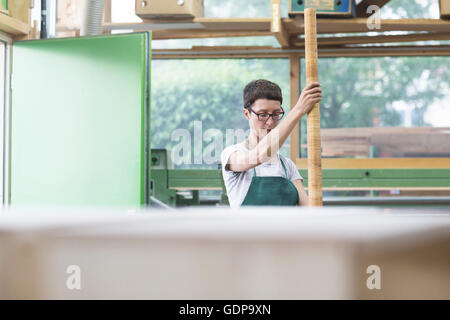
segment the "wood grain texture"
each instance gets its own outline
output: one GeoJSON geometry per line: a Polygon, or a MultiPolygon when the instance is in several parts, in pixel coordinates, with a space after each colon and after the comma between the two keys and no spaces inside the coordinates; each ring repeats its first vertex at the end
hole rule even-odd
{"type": "MultiPolygon", "coordinates": [[[[429,33],[416,33],[400,35],[392,35],[370,36],[360,36],[338,37],[323,37],[318,39],[318,47],[333,46],[341,46],[359,44],[387,43],[394,42],[411,42],[420,41],[443,40],[450,40],[450,32],[444,33],[436,33],[433,32],[429,33]]],[[[304,39],[298,39],[292,42],[292,47],[304,48],[304,39]]]]}
{"type": "MultiPolygon", "coordinates": [[[[450,169],[450,158],[326,158],[322,160],[323,168],[326,169],[450,169]]],[[[307,159],[299,158],[295,162],[298,169],[308,168],[308,163],[307,159]]]]}
{"type": "MultiPolygon", "coordinates": [[[[322,206],[322,178],[321,155],[320,121],[320,108],[318,102],[307,115],[307,133],[308,155],[308,172],[309,206],[322,206]]],[[[315,9],[309,8],[305,10],[305,51],[306,73],[306,79],[307,85],[318,80],[318,61],[316,15],[315,9]]]]}
{"type": "MultiPolygon", "coordinates": [[[[300,91],[300,68],[299,61],[300,57],[297,55],[291,55],[289,59],[290,59],[290,106],[291,110],[295,105],[299,97],[300,91]]],[[[290,135],[290,157],[292,161],[300,157],[299,150],[300,152],[299,140],[300,136],[299,135],[299,123],[297,123],[290,135]]]]}

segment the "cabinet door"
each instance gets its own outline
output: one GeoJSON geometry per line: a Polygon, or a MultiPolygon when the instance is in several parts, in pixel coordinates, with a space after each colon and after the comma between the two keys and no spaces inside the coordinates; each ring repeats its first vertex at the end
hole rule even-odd
{"type": "Polygon", "coordinates": [[[137,207],[148,205],[150,172],[150,35],[146,33],[24,41],[13,44],[11,127],[11,204],[68,205],[94,205],[124,207],[137,207]]]}

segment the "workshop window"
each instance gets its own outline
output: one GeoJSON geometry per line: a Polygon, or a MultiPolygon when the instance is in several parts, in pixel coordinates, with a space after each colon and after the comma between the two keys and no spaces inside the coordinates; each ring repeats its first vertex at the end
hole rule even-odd
{"type": "MultiPolygon", "coordinates": [[[[378,57],[376,58],[339,58],[319,59],[319,78],[324,94],[323,100],[320,105],[321,121],[322,157],[327,158],[351,157],[360,158],[405,158],[428,157],[450,157],[450,89],[448,78],[450,71],[450,57],[378,57]]],[[[301,157],[307,158],[306,119],[303,119],[301,125],[301,157]]],[[[301,72],[303,86],[305,83],[305,73],[301,72]]],[[[304,62],[302,58],[302,70],[304,70],[304,62]]]]}
{"type": "MultiPolygon", "coordinates": [[[[173,149],[180,145],[179,134],[185,132],[189,135],[191,153],[179,167],[188,168],[216,168],[215,162],[220,160],[220,151],[228,145],[243,141],[242,133],[248,129],[248,123],[243,114],[243,89],[248,82],[257,79],[267,79],[276,83],[281,87],[283,95],[283,106],[287,112],[289,108],[289,59],[195,59],[191,60],[152,60],[151,139],[153,148],[162,148],[173,149]],[[216,142],[222,145],[215,152],[211,151],[213,135],[216,142]],[[215,139],[220,135],[220,142],[215,139]]],[[[283,146],[282,152],[285,156],[289,156],[289,139],[283,146]]]]}

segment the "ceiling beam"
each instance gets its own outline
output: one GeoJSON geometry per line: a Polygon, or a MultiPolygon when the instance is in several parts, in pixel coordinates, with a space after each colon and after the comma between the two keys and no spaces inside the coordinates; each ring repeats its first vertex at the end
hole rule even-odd
{"type": "MultiPolygon", "coordinates": [[[[354,18],[352,19],[317,19],[317,32],[321,34],[326,33],[332,34],[341,33],[351,33],[355,32],[362,33],[368,32],[403,31],[415,31],[438,32],[449,32],[450,28],[450,21],[438,19],[380,19],[380,29],[373,30],[369,30],[367,24],[367,18],[354,18]]],[[[302,25],[299,25],[299,22],[294,19],[285,19],[285,25],[290,35],[300,34],[304,34],[304,30],[302,25]]]]}
{"type": "MultiPolygon", "coordinates": [[[[177,38],[181,33],[186,38],[193,38],[204,37],[205,33],[211,35],[211,37],[220,36],[226,37],[228,32],[234,36],[237,34],[256,34],[267,35],[273,34],[271,31],[272,18],[251,18],[245,19],[237,18],[223,19],[201,18],[197,18],[189,23],[170,23],[164,24],[148,23],[144,22],[140,23],[104,23],[104,30],[124,30],[128,29],[138,31],[149,30],[153,30],[153,35],[159,39],[172,39],[177,38]]],[[[438,32],[448,32],[450,29],[450,21],[438,19],[380,19],[380,30],[369,30],[367,26],[367,18],[355,18],[353,19],[317,19],[317,33],[328,33],[332,34],[339,33],[366,32],[373,31],[379,32],[390,31],[415,31],[438,32]]],[[[291,36],[304,33],[304,28],[297,20],[288,18],[281,18],[280,28],[285,28],[287,33],[291,36]]],[[[63,30],[65,26],[57,26],[57,30],[63,30]]]]}
{"type": "MultiPolygon", "coordinates": [[[[339,37],[328,37],[318,38],[318,47],[329,46],[337,46],[357,44],[389,43],[390,42],[403,42],[426,41],[430,41],[434,40],[438,41],[443,40],[450,40],[450,33],[412,33],[414,34],[396,35],[389,35],[367,36],[339,37]]],[[[304,47],[304,38],[294,38],[296,39],[291,41],[293,47],[299,48],[304,47]]]]}
{"type": "MultiPolygon", "coordinates": [[[[289,58],[292,54],[296,54],[301,57],[304,57],[304,49],[285,49],[270,47],[202,47],[198,46],[192,49],[152,49],[152,59],[203,59],[246,58],[250,59],[255,58],[289,58]]],[[[430,45],[428,46],[393,46],[353,47],[331,48],[319,48],[319,58],[336,57],[362,57],[405,56],[450,56],[450,45],[430,45]]]]}

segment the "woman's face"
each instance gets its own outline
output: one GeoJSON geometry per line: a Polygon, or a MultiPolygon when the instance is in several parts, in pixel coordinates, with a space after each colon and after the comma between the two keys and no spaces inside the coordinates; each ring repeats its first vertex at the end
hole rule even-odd
{"type": "Polygon", "coordinates": [[[248,119],[251,131],[253,131],[261,138],[268,134],[270,131],[278,125],[279,121],[273,119],[273,117],[268,117],[267,121],[263,121],[259,120],[257,114],[271,114],[275,113],[282,112],[281,104],[280,101],[275,100],[261,99],[257,99],[252,106],[248,109],[244,109],[244,116],[248,119]]]}

